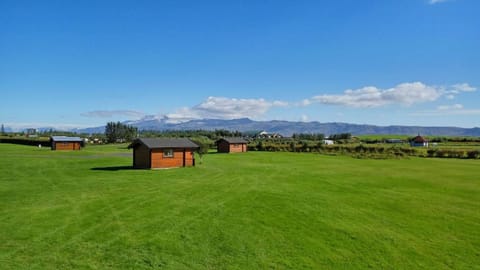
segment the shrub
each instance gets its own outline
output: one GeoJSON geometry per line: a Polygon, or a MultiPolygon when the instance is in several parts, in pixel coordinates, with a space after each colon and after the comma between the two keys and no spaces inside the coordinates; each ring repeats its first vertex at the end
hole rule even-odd
{"type": "Polygon", "coordinates": [[[467,151],[467,158],[472,159],[477,159],[479,155],[480,152],[477,150],[473,150],[471,151],[467,151]]]}
{"type": "Polygon", "coordinates": [[[265,149],[264,150],[264,145],[262,141],[259,141],[257,145],[257,150],[260,151],[264,151],[265,149]]]}
{"type": "Polygon", "coordinates": [[[437,150],[438,149],[428,149],[427,152],[427,156],[430,157],[435,157],[437,150]]]}
{"type": "Polygon", "coordinates": [[[446,157],[447,153],[448,152],[444,150],[440,150],[440,149],[436,151],[436,157],[441,158],[442,158],[446,157]]]}
{"type": "Polygon", "coordinates": [[[465,154],[465,151],[461,150],[450,150],[448,153],[448,157],[453,158],[463,158],[465,154]]]}
{"type": "Polygon", "coordinates": [[[49,147],[51,146],[51,142],[48,140],[27,139],[18,138],[0,138],[0,143],[5,143],[16,144],[25,145],[38,146],[39,144],[43,146],[44,147],[49,147]]]}

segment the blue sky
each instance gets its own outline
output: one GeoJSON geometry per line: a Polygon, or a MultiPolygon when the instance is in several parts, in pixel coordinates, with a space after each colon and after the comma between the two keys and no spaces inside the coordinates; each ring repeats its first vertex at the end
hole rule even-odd
{"type": "Polygon", "coordinates": [[[42,126],[69,127],[102,126],[105,122],[154,118],[175,122],[201,118],[228,119],[246,117],[258,120],[278,120],[362,123],[382,125],[413,125],[474,127],[480,125],[480,29],[480,0],[395,0],[283,1],[40,1],[2,0],[0,4],[0,123],[13,127],[42,126]]]}

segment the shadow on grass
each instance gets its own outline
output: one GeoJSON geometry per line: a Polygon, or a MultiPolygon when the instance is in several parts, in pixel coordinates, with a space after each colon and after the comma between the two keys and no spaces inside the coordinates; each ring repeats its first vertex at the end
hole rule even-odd
{"type": "Polygon", "coordinates": [[[133,170],[135,169],[131,166],[112,166],[108,167],[97,167],[91,168],[91,170],[100,171],[112,171],[129,170],[133,170]]]}

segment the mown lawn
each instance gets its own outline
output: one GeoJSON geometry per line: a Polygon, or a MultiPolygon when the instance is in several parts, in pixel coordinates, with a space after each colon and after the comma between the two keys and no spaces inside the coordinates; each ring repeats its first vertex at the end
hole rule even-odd
{"type": "Polygon", "coordinates": [[[123,146],[91,146],[79,152],[58,152],[26,146],[0,144],[0,269],[369,269],[480,269],[480,160],[433,159],[365,160],[342,156],[329,156],[314,154],[251,152],[244,154],[208,154],[197,160],[197,167],[165,170],[132,170],[130,152],[123,146]]]}

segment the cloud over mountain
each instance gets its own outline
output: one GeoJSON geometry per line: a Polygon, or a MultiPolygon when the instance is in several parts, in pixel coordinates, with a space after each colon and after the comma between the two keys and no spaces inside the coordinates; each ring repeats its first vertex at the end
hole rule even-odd
{"type": "Polygon", "coordinates": [[[288,103],[280,101],[268,101],[264,99],[243,99],[220,97],[208,97],[206,100],[195,106],[191,107],[185,107],[178,109],[175,113],[170,113],[165,115],[169,122],[180,122],[195,119],[209,118],[212,119],[225,119],[248,118],[257,118],[263,116],[270,108],[287,106],[288,103]]]}
{"type": "MultiPolygon", "coordinates": [[[[82,113],[85,117],[108,118],[122,116],[127,117],[131,120],[154,121],[164,121],[168,123],[179,123],[199,119],[230,119],[249,118],[259,120],[264,118],[272,108],[285,108],[292,111],[297,110],[298,116],[306,122],[306,112],[299,111],[306,107],[315,110],[315,105],[325,105],[340,106],[360,109],[393,106],[397,105],[409,107],[421,103],[432,103],[442,98],[451,100],[464,93],[476,91],[476,88],[466,83],[460,83],[447,86],[441,85],[428,85],[422,82],[405,82],[392,87],[383,89],[375,86],[367,86],[356,89],[349,89],[337,94],[321,94],[299,101],[292,100],[288,101],[268,100],[261,98],[235,98],[210,96],[198,104],[190,107],[182,107],[167,113],[156,115],[147,115],[141,112],[132,110],[99,110],[82,113]]],[[[436,109],[445,112],[449,109],[461,109],[457,103],[454,107],[441,106],[436,109]]]]}

